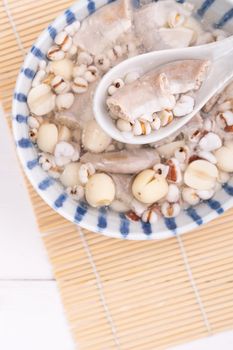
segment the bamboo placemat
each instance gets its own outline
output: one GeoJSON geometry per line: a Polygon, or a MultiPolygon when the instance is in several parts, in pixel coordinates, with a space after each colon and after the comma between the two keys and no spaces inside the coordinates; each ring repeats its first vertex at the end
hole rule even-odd
{"type": "MultiPolygon", "coordinates": [[[[82,350],[109,350],[113,349],[130,350],[149,350],[166,349],[171,346],[222,331],[233,327],[233,246],[232,209],[213,222],[192,233],[164,241],[149,241],[139,242],[115,240],[83,230],[64,219],[46,205],[27,182],[28,189],[35,212],[42,238],[46,247],[60,291],[66,314],[77,347],[82,350]]],[[[31,0],[5,0],[0,3],[0,91],[4,108],[9,118],[13,89],[18,71],[25,54],[39,34],[55,16],[73,3],[69,0],[40,0],[36,2],[31,0]]]]}

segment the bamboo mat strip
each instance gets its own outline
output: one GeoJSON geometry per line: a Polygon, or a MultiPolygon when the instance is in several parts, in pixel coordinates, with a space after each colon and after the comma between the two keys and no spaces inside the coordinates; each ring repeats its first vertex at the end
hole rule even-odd
{"type": "MultiPolygon", "coordinates": [[[[233,328],[233,246],[232,209],[214,221],[189,234],[164,241],[156,242],[152,241],[134,242],[116,240],[89,232],[65,220],[45,204],[26,179],[26,183],[42,238],[48,253],[59,288],[65,311],[76,346],[82,350],[110,350],[114,349],[129,350],[159,350],[228,329],[233,328]]],[[[53,0],[39,0],[36,4],[31,0],[5,0],[0,3],[0,87],[1,99],[9,121],[13,89],[19,68],[23,61],[24,55],[42,30],[62,11],[72,4],[72,1],[56,0],[56,7],[53,0]]]]}

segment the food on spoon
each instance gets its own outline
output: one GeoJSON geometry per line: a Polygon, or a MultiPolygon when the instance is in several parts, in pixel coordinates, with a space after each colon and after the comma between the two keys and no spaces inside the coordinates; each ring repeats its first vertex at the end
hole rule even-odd
{"type": "Polygon", "coordinates": [[[203,60],[182,60],[166,64],[159,68],[148,72],[129,84],[120,86],[116,90],[111,96],[107,98],[106,102],[110,115],[117,120],[116,124],[120,131],[125,132],[131,132],[136,136],[147,135],[156,130],[171,123],[175,117],[181,117],[192,112],[194,108],[195,98],[191,96],[195,91],[199,89],[206,76],[209,65],[209,61],[203,60]],[[122,120],[129,123],[127,128],[122,120]],[[176,95],[180,95],[178,99],[175,98],[176,95]]]}

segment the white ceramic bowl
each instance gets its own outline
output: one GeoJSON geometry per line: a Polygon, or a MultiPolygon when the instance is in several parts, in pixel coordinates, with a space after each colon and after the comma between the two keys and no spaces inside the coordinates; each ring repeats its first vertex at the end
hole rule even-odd
{"type": "MultiPolygon", "coordinates": [[[[52,43],[56,33],[63,29],[66,25],[71,23],[76,19],[81,20],[92,13],[100,7],[108,3],[106,0],[98,0],[94,1],[90,0],[79,0],[76,4],[55,20],[41,35],[28,54],[18,77],[13,102],[13,129],[17,148],[20,160],[28,177],[35,189],[46,202],[50,206],[60,214],[69,220],[78,224],[83,227],[95,232],[100,232],[111,237],[140,240],[151,239],[161,239],[170,237],[176,234],[187,232],[215,218],[229,208],[233,206],[233,177],[228,184],[223,185],[220,191],[211,199],[200,204],[195,207],[181,212],[177,218],[173,219],[162,219],[157,223],[153,225],[141,222],[132,222],[127,219],[124,214],[120,214],[104,208],[96,209],[90,207],[84,202],[76,202],[67,196],[61,184],[52,178],[43,170],[38,163],[38,156],[36,150],[28,137],[28,133],[27,116],[30,114],[27,106],[27,95],[30,89],[32,80],[37,69],[39,61],[45,57],[45,54],[52,43]]],[[[191,1],[195,6],[196,15],[201,20],[206,21],[209,26],[219,27],[223,27],[227,29],[231,32],[233,12],[231,5],[231,1],[213,0],[200,1],[191,1]]],[[[177,2],[184,2],[183,0],[177,2]]]]}

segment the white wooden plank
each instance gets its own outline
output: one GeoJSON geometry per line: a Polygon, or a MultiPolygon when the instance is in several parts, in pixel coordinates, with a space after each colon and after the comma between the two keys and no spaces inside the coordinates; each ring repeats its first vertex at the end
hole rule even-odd
{"type": "Polygon", "coordinates": [[[40,281],[36,282],[23,281],[19,282],[0,282],[0,349],[5,350],[13,350],[17,349],[22,350],[74,350],[74,345],[65,318],[55,282],[44,282],[40,281]]]}
{"type": "MultiPolygon", "coordinates": [[[[9,350],[13,350],[17,349],[22,350],[74,350],[75,348],[66,322],[61,304],[55,282],[30,281],[8,282],[4,282],[0,281],[0,349],[9,350]]],[[[221,349],[228,350],[233,350],[233,330],[232,331],[202,339],[186,344],[171,348],[168,350],[217,350],[221,349]]]]}
{"type": "Polygon", "coordinates": [[[0,185],[0,278],[38,278],[47,279],[52,278],[51,266],[48,262],[45,250],[41,241],[35,221],[34,215],[30,201],[24,185],[23,179],[16,156],[14,144],[1,109],[0,110],[0,172],[1,176],[0,185]]]}
{"type": "Polygon", "coordinates": [[[173,347],[167,350],[218,350],[222,349],[227,350],[232,350],[233,348],[233,331],[229,331],[212,336],[204,338],[188,343],[175,347],[173,347]]]}

